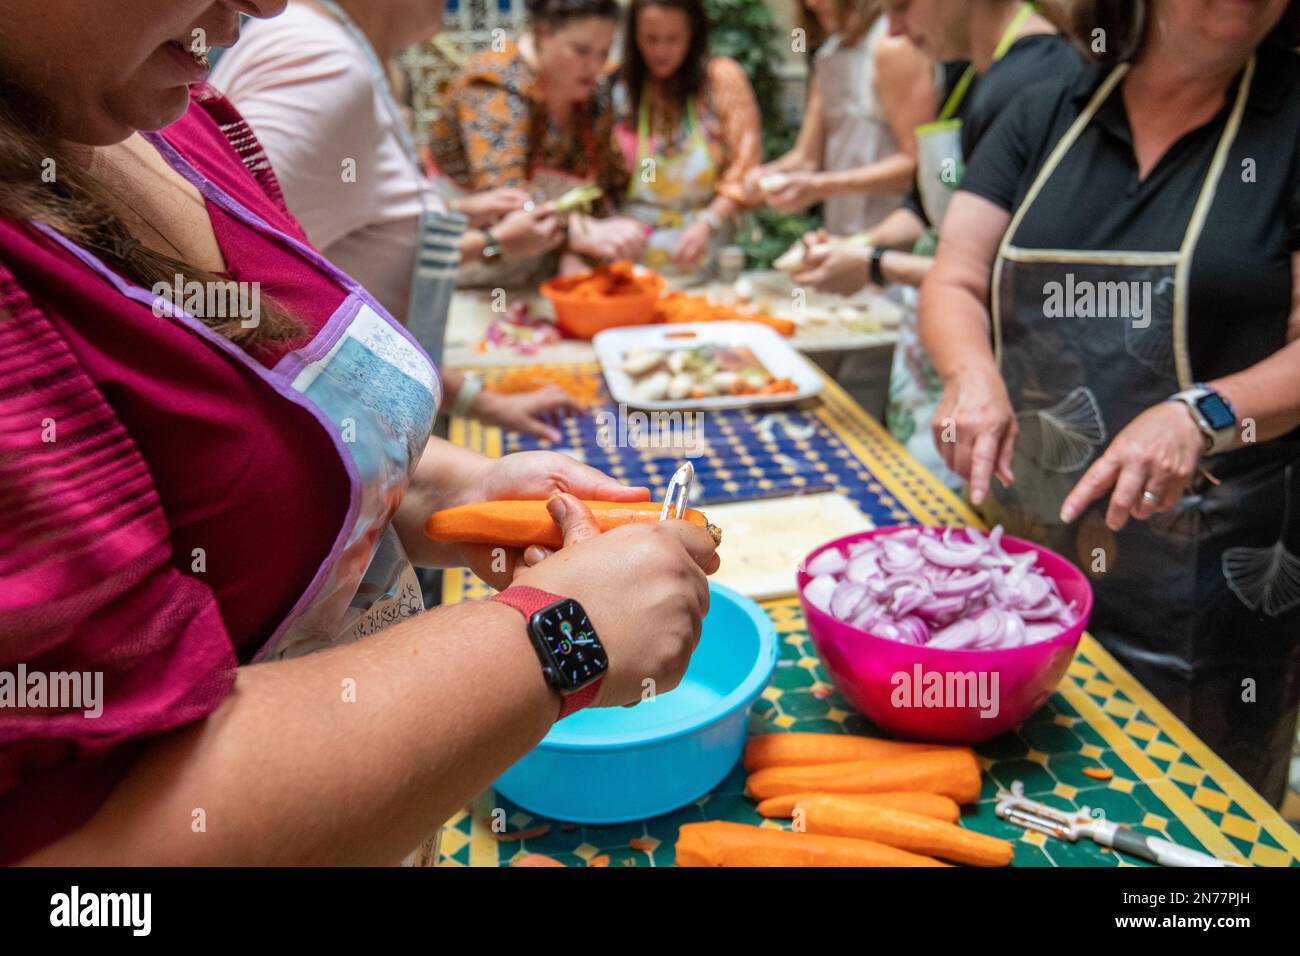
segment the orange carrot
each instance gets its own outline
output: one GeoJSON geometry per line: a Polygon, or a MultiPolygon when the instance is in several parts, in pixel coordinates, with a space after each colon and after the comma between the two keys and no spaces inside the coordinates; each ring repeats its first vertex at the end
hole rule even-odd
{"type": "Polygon", "coordinates": [[[546,855],[536,853],[518,854],[510,861],[510,867],[564,867],[564,864],[546,855]]]}
{"type": "Polygon", "coordinates": [[[796,807],[808,808],[813,802],[844,803],[886,807],[918,814],[954,824],[960,817],[960,808],[951,798],[937,794],[921,792],[891,792],[874,794],[795,793],[766,799],[759,803],[757,809],[761,816],[787,818],[792,816],[796,807]]]}
{"type": "Polygon", "coordinates": [[[977,800],[980,790],[980,772],[978,763],[972,752],[959,749],[950,749],[907,754],[891,757],[805,766],[763,768],[747,778],[747,789],[757,800],[799,792],[858,793],[875,793],[901,791],[922,791],[945,795],[962,804],[977,800]]]}
{"type": "Polygon", "coordinates": [[[844,866],[871,867],[936,867],[949,865],[937,860],[866,840],[788,831],[723,821],[684,824],[680,829],[676,849],[677,865],[685,867],[821,867],[844,866]]]}
{"type": "MultiPolygon", "coordinates": [[[[533,500],[497,500],[464,505],[433,513],[426,521],[425,532],[432,540],[499,545],[507,547],[526,547],[534,544],[557,549],[563,544],[560,529],[547,510],[545,500],[533,500]]],[[[620,502],[586,501],[603,533],[628,523],[655,523],[659,518],[662,504],[655,502],[620,502]]],[[[704,528],[720,541],[720,532],[698,511],[689,508],[684,515],[685,520],[704,528]]]]}
{"type": "Polygon", "coordinates": [[[751,772],[771,766],[798,766],[877,758],[926,751],[949,749],[970,750],[935,743],[895,741],[845,734],[778,732],[749,738],[743,757],[745,770],[751,772]]]}
{"type": "Polygon", "coordinates": [[[911,852],[976,866],[1005,866],[1011,863],[1013,848],[1010,842],[966,829],[951,823],[914,813],[881,806],[872,806],[829,796],[822,799],[809,801],[804,810],[802,823],[808,833],[866,839],[911,852]]]}

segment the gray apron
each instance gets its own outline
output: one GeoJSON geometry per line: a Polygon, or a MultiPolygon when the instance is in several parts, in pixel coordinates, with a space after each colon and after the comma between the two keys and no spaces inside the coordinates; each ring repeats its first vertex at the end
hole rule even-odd
{"type": "Polygon", "coordinates": [[[1199,475],[1175,508],[1111,533],[1103,523],[1108,496],[1093,505],[1072,525],[1061,524],[1058,514],[1066,495],[1112,439],[1138,414],[1194,383],[1187,345],[1188,279],[1191,262],[1245,108],[1256,66],[1252,57],[1237,86],[1235,100],[1180,245],[1165,251],[1027,249],[1014,244],[1041,190],[1128,68],[1114,69],[1049,156],[1004,235],[994,267],[991,301],[995,352],[1020,428],[1010,489],[995,483],[985,512],[987,519],[1074,559],[1090,578],[1097,597],[1089,631],[1174,713],[1267,799],[1277,804],[1282,798],[1300,691],[1300,471],[1293,466],[1299,453],[1291,436],[1207,457],[1201,464],[1220,484],[1199,475]],[[1082,290],[1087,282],[1108,317],[1074,318],[1046,305],[1049,288],[1082,290]]]}

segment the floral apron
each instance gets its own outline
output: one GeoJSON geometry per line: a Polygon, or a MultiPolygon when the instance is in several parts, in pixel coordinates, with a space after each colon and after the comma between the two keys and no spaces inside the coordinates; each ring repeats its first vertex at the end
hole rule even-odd
{"type": "Polygon", "coordinates": [[[1143,684],[1269,800],[1281,799],[1300,693],[1300,471],[1295,467],[1300,450],[1285,438],[1208,456],[1202,465],[1219,483],[1200,476],[1173,509],[1113,533],[1103,523],[1109,496],[1094,504],[1073,524],[1062,524],[1058,514],[1064,498],[1117,433],[1143,410],[1194,384],[1187,339],[1189,273],[1193,256],[1245,111],[1256,64],[1252,58],[1240,78],[1233,106],[1181,241],[1166,251],[1031,249],[1014,244],[1023,224],[1035,215],[1038,194],[1128,69],[1122,65],[1110,74],[1052,152],[1010,222],[994,264],[991,300],[995,353],[1020,425],[1011,488],[993,485],[987,518],[1075,560],[1091,579],[1096,599],[1090,630],[1143,684]],[[1149,288],[1149,308],[1137,296],[1105,318],[1047,317],[1045,290],[1086,282],[1093,288],[1149,288]]]}
{"type": "MultiPolygon", "coordinates": [[[[627,214],[652,228],[642,260],[645,265],[669,276],[692,274],[695,270],[680,271],[672,264],[672,255],[686,228],[691,225],[713,200],[718,176],[717,164],[699,120],[695,97],[687,98],[685,119],[689,136],[681,148],[670,155],[661,150],[652,155],[648,95],[642,94],[638,117],[637,160],[629,181],[627,214]]],[[[711,248],[706,262],[711,261],[714,252],[711,248]]],[[[714,236],[711,241],[712,247],[718,237],[714,236]]]]}

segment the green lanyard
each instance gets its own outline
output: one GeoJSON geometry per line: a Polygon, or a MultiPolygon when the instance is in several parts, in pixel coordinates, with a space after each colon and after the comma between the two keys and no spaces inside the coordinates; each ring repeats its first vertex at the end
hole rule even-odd
{"type": "MultiPolygon", "coordinates": [[[[993,62],[999,61],[1011,47],[1019,31],[1036,11],[1033,2],[1024,2],[1004,32],[993,54],[993,62]]],[[[937,119],[941,121],[950,119],[959,107],[971,83],[978,72],[973,64],[967,67],[945,103],[937,119]]]]}

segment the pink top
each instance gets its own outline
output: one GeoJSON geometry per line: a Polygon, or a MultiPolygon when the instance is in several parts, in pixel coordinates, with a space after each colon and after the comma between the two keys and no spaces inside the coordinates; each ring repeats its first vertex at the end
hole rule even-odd
{"type": "MultiPolygon", "coordinates": [[[[55,243],[25,226],[0,217],[0,682],[5,672],[103,672],[103,715],[0,708],[0,864],[19,859],[88,820],[127,770],[143,739],[207,716],[233,688],[235,667],[272,634],[328,554],[346,516],[350,491],[345,469],[322,425],[255,375],[175,322],[127,299],[55,243]]],[[[305,241],[259,148],[228,103],[200,90],[185,117],[165,131],[165,138],[203,174],[270,224],[305,241]]],[[[345,297],[345,291],[294,252],[208,204],[213,227],[233,279],[262,281],[262,296],[273,296],[312,330],[321,328],[345,297]]],[[[272,364],[282,350],[255,355],[264,364],[272,364]]]]}

